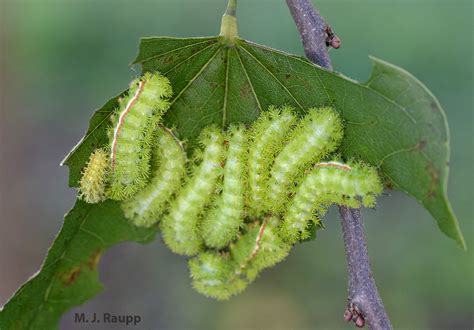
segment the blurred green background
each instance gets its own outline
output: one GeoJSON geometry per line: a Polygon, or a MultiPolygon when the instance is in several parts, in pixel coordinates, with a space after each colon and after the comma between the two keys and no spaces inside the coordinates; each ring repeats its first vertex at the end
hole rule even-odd
{"type": "MultiPolygon", "coordinates": [[[[127,64],[134,59],[140,36],[204,36],[217,34],[226,1],[142,0],[0,0],[0,94],[1,98],[0,127],[0,305],[4,304],[19,286],[39,268],[49,246],[60,228],[63,215],[73,204],[75,191],[67,187],[67,169],[57,165],[83,134],[94,109],[121,90],[139,73],[139,68],[131,69],[127,64]]],[[[451,168],[449,195],[465,235],[469,250],[465,252],[440,232],[429,214],[413,200],[398,192],[392,192],[381,198],[376,211],[364,210],[369,250],[375,278],[394,326],[399,329],[472,329],[474,308],[473,149],[473,5],[471,0],[335,1],[317,1],[317,6],[342,40],[342,48],[331,53],[335,70],[360,81],[366,80],[370,71],[369,53],[409,70],[431,89],[445,108],[451,129],[451,168]]],[[[107,251],[100,264],[100,276],[106,289],[94,299],[65,315],[61,322],[61,329],[122,329],[116,326],[74,324],[74,312],[92,313],[139,314],[143,320],[138,329],[351,329],[342,319],[346,301],[346,268],[338,215],[334,208],[325,219],[326,230],[320,232],[317,240],[297,246],[286,261],[267,271],[242,294],[226,302],[216,302],[198,294],[191,288],[185,260],[171,253],[160,240],[148,245],[124,244],[107,251]]],[[[296,54],[303,54],[297,32],[284,1],[266,0],[239,0],[238,14],[240,35],[247,39],[296,54]]]]}

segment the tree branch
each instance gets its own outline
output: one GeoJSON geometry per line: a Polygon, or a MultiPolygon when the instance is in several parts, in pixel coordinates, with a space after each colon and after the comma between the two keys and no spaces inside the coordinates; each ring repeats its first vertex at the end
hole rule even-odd
{"type": "Polygon", "coordinates": [[[358,326],[363,326],[366,321],[370,329],[393,329],[380,297],[370,267],[362,217],[359,209],[353,209],[342,206],[339,206],[347,262],[348,278],[348,298],[349,304],[345,314],[346,321],[354,320],[358,326]]]}
{"type": "MultiPolygon", "coordinates": [[[[359,209],[353,209],[339,206],[346,255],[348,275],[348,306],[343,317],[348,321],[354,321],[357,327],[363,327],[366,322],[370,329],[393,329],[386,313],[371,272],[368,255],[362,217],[359,209]]],[[[327,48],[329,46],[339,49],[340,41],[309,0],[286,0],[286,1],[300,34],[306,56],[312,62],[330,70],[332,67],[327,48]]]]}
{"type": "Polygon", "coordinates": [[[326,23],[319,13],[308,0],[286,0],[287,4],[298,29],[303,44],[306,57],[312,62],[332,71],[332,67],[327,48],[329,45],[335,48],[339,48],[340,44],[339,38],[333,34],[331,28],[326,23]]]}

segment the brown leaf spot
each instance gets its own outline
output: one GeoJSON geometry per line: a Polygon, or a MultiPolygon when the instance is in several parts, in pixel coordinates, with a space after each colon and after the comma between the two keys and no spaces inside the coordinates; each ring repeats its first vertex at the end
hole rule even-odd
{"type": "Polygon", "coordinates": [[[416,147],[418,150],[422,150],[426,149],[427,143],[427,141],[426,140],[423,140],[419,141],[419,142],[416,147]]]}
{"type": "Polygon", "coordinates": [[[75,266],[68,272],[64,274],[63,273],[62,279],[63,283],[65,286],[69,286],[73,284],[77,279],[79,276],[81,272],[81,268],[79,266],[75,266]]]}
{"type": "Polygon", "coordinates": [[[393,190],[394,187],[393,182],[389,181],[385,181],[387,182],[384,182],[385,188],[391,190],[393,190]]]}
{"type": "Polygon", "coordinates": [[[432,112],[439,112],[439,109],[437,103],[434,101],[433,100],[430,104],[430,105],[432,112]]]}
{"type": "Polygon", "coordinates": [[[429,187],[428,196],[431,200],[437,197],[437,190],[439,186],[439,174],[438,172],[432,163],[430,163],[425,167],[426,171],[430,177],[430,182],[429,187]]]}
{"type": "Polygon", "coordinates": [[[87,266],[88,266],[90,270],[95,270],[100,260],[102,252],[99,248],[98,250],[95,251],[88,260],[87,262],[87,266]]]}

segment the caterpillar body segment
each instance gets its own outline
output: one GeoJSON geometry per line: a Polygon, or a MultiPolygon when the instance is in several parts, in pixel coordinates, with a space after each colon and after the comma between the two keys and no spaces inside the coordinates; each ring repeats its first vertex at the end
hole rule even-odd
{"type": "Polygon", "coordinates": [[[108,179],[109,164],[109,158],[107,153],[102,149],[96,149],[90,156],[89,160],[82,172],[82,176],[79,185],[79,198],[83,199],[85,202],[93,204],[101,202],[106,200],[106,187],[108,179]]]}
{"type": "Polygon", "coordinates": [[[284,219],[281,225],[280,232],[281,236],[289,243],[293,243],[306,238],[311,234],[307,231],[310,220],[318,223],[321,216],[326,212],[326,208],[332,204],[337,204],[352,207],[359,207],[362,205],[366,207],[373,207],[375,204],[375,199],[382,191],[382,185],[375,169],[366,165],[356,163],[347,165],[335,162],[325,163],[316,164],[314,169],[306,176],[298,188],[296,193],[288,205],[284,219]]]}
{"type": "Polygon", "coordinates": [[[283,147],[291,129],[295,124],[297,120],[296,116],[292,112],[292,107],[284,107],[280,109],[271,106],[268,111],[263,113],[257,120],[252,127],[250,133],[248,171],[248,175],[249,189],[248,196],[249,214],[256,216],[262,215],[267,210],[266,206],[268,180],[270,176],[270,170],[276,155],[283,147]]]}
{"type": "Polygon", "coordinates": [[[280,221],[279,217],[272,216],[264,220],[262,224],[257,224],[252,227],[235,242],[230,245],[230,252],[233,259],[239,267],[239,272],[244,274],[248,281],[252,282],[264,268],[270,267],[283,260],[288,254],[292,246],[285,242],[280,238],[278,230],[278,225],[280,221]]]}
{"type": "Polygon", "coordinates": [[[226,158],[223,177],[222,192],[216,200],[213,206],[204,217],[202,225],[202,236],[207,246],[219,249],[225,247],[236,237],[243,222],[244,212],[244,197],[246,186],[247,138],[244,125],[230,127],[226,138],[227,144],[226,158]]]}
{"type": "Polygon", "coordinates": [[[241,292],[247,287],[248,281],[240,276],[236,271],[238,267],[231,257],[227,254],[215,252],[203,252],[196,257],[190,260],[188,264],[189,265],[191,277],[193,281],[193,286],[197,291],[206,296],[221,300],[227,300],[232,296],[241,292]]]}
{"type": "Polygon", "coordinates": [[[175,253],[187,255],[193,255],[199,252],[204,244],[198,228],[200,219],[206,208],[213,198],[218,187],[219,180],[222,174],[222,163],[224,160],[224,140],[221,131],[213,127],[209,127],[204,130],[201,135],[201,142],[205,149],[200,153],[201,163],[192,169],[192,175],[177,195],[176,199],[172,202],[169,213],[161,223],[162,232],[164,241],[175,253]]]}
{"type": "Polygon", "coordinates": [[[158,222],[172,196],[181,188],[183,178],[186,172],[186,155],[181,144],[175,137],[170,130],[161,127],[156,130],[155,136],[156,144],[153,150],[152,155],[152,169],[154,175],[147,186],[132,197],[122,202],[121,206],[126,217],[133,223],[138,226],[149,227],[158,222]]]}
{"type": "Polygon", "coordinates": [[[306,169],[326,155],[334,150],[339,144],[343,136],[342,129],[342,124],[338,114],[331,108],[311,108],[308,113],[299,123],[295,129],[291,134],[288,142],[283,149],[278,155],[271,170],[271,177],[269,181],[268,190],[271,193],[272,197],[268,199],[269,204],[268,209],[270,210],[283,211],[289,191],[293,188],[295,180],[302,175],[306,169]]]}
{"type": "Polygon", "coordinates": [[[254,280],[262,269],[272,266],[283,259],[288,255],[291,245],[284,242],[279,238],[277,228],[277,221],[267,220],[262,224],[256,224],[247,232],[240,237],[236,242],[230,245],[230,253],[204,252],[200,254],[189,262],[189,267],[193,281],[193,285],[197,291],[207,296],[221,300],[225,300],[242,291],[254,280]]]}
{"type": "Polygon", "coordinates": [[[110,199],[123,200],[130,197],[145,186],[148,181],[150,166],[151,150],[153,142],[153,133],[162,117],[169,107],[168,98],[173,94],[168,79],[156,73],[146,73],[142,78],[133,80],[126,96],[120,100],[120,105],[113,117],[113,126],[110,132],[110,151],[111,173],[109,195],[110,199]]]}

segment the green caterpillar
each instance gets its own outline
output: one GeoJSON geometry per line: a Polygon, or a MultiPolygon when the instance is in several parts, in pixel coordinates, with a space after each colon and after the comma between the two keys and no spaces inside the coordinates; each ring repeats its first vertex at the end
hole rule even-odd
{"type": "Polygon", "coordinates": [[[103,149],[96,149],[91,155],[88,162],[82,172],[82,176],[79,185],[79,197],[88,203],[98,203],[106,200],[106,186],[108,179],[109,160],[108,155],[103,149]]]}
{"type": "Polygon", "coordinates": [[[288,193],[297,177],[304,173],[307,168],[334,150],[339,144],[342,138],[342,125],[338,115],[332,108],[321,108],[319,109],[311,108],[306,116],[300,121],[298,125],[291,133],[287,143],[278,155],[271,170],[271,176],[268,186],[268,206],[267,210],[275,210],[279,211],[283,210],[287,199],[288,193]]]}
{"type": "Polygon", "coordinates": [[[311,236],[307,229],[310,221],[319,222],[320,217],[325,213],[327,207],[332,204],[337,204],[355,208],[362,206],[371,207],[375,206],[375,197],[381,193],[382,189],[382,185],[375,169],[360,163],[354,163],[348,165],[336,162],[327,162],[317,164],[311,172],[307,174],[290,203],[287,209],[281,228],[281,235],[288,242],[293,243],[311,236]]]}
{"type": "Polygon", "coordinates": [[[113,115],[113,126],[110,132],[110,160],[111,164],[110,185],[107,197],[117,200],[122,200],[130,197],[146,185],[149,176],[151,152],[153,133],[162,116],[169,108],[168,98],[173,94],[168,79],[156,73],[146,73],[142,78],[133,80],[126,96],[120,100],[120,106],[113,115]]]}
{"type": "Polygon", "coordinates": [[[231,126],[228,132],[227,142],[228,146],[224,172],[222,193],[217,199],[213,208],[207,214],[202,223],[202,236],[207,246],[215,248],[222,248],[226,246],[236,237],[243,222],[246,167],[246,136],[245,127],[241,125],[239,126],[231,126]]]}
{"type": "Polygon", "coordinates": [[[200,164],[192,169],[192,174],[189,180],[177,195],[176,199],[172,202],[169,214],[165,217],[161,223],[161,227],[164,241],[170,248],[175,253],[187,255],[193,255],[197,253],[201,250],[203,243],[198,229],[199,221],[207,206],[211,202],[216,190],[218,181],[222,174],[222,170],[221,165],[224,160],[224,140],[221,131],[213,127],[209,127],[203,130],[200,140],[205,149],[201,154],[199,150],[196,159],[201,159],[200,164]]]}
{"type": "Polygon", "coordinates": [[[290,130],[296,122],[297,118],[292,112],[293,109],[289,107],[284,107],[280,109],[271,106],[268,111],[262,114],[253,125],[250,131],[251,138],[249,144],[248,178],[249,184],[248,201],[250,214],[257,216],[262,215],[267,209],[265,205],[267,201],[267,186],[270,175],[270,171],[276,154],[281,150],[288,137],[290,130]]]}
{"type": "Polygon", "coordinates": [[[137,226],[149,227],[153,225],[157,222],[164,211],[165,207],[172,196],[181,186],[181,182],[186,172],[186,155],[181,144],[176,138],[170,130],[163,128],[156,129],[155,140],[158,142],[153,151],[153,155],[152,159],[155,174],[148,185],[142,190],[129,199],[124,201],[121,205],[125,215],[129,219],[137,226]]]}
{"type": "Polygon", "coordinates": [[[193,280],[193,287],[199,292],[206,296],[221,300],[229,299],[233,295],[237,294],[243,291],[248,285],[247,281],[236,274],[237,265],[228,254],[211,251],[207,251],[200,254],[196,257],[190,260],[188,264],[190,271],[190,275],[193,280]]]}
{"type": "Polygon", "coordinates": [[[207,296],[221,300],[229,299],[233,295],[237,294],[244,290],[257,276],[259,272],[265,268],[272,266],[285,258],[288,254],[291,246],[280,239],[276,226],[280,220],[276,217],[272,217],[259,224],[255,224],[234,243],[230,245],[230,253],[204,252],[189,261],[189,266],[194,288],[199,292],[207,296]]]}
{"type": "Polygon", "coordinates": [[[283,260],[288,254],[292,246],[283,241],[279,235],[277,226],[280,222],[280,218],[276,216],[271,216],[264,220],[262,224],[255,225],[249,228],[248,232],[234,243],[230,245],[230,249],[232,257],[238,265],[241,271],[245,276],[249,282],[253,281],[257,276],[261,270],[270,267],[283,260]]]}

